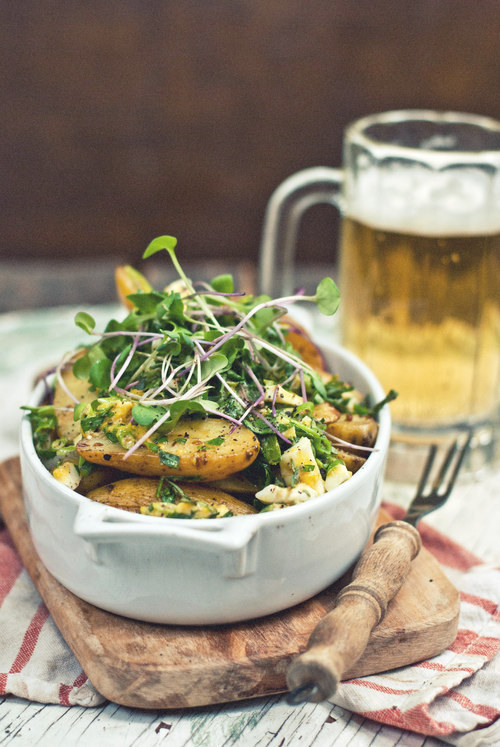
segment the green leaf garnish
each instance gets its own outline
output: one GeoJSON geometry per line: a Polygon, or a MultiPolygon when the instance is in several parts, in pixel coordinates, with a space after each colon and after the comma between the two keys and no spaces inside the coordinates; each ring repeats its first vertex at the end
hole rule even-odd
{"type": "Polygon", "coordinates": [[[315,299],[319,311],[325,315],[333,315],[338,309],[340,302],[340,292],[333,279],[325,276],[317,286],[315,299]]]}
{"type": "Polygon", "coordinates": [[[179,456],[161,449],[158,452],[161,463],[171,468],[177,469],[179,465],[180,460],[179,456]]]}
{"type": "Polygon", "coordinates": [[[109,387],[110,383],[111,361],[106,358],[101,358],[91,365],[89,373],[89,380],[96,389],[106,389],[109,387]]]}
{"type": "Polygon", "coordinates": [[[217,446],[222,444],[225,442],[225,438],[221,436],[217,436],[219,437],[214,437],[214,438],[207,441],[206,444],[212,446],[217,446]]]}
{"type": "Polygon", "coordinates": [[[209,358],[201,363],[201,375],[202,379],[210,378],[218,372],[224,370],[228,364],[228,360],[225,355],[220,353],[216,353],[209,358]]]}
{"type": "Polygon", "coordinates": [[[222,274],[217,276],[210,281],[210,285],[216,292],[223,293],[234,293],[234,285],[233,276],[230,274],[222,274]]]}
{"type": "Polygon", "coordinates": [[[165,250],[170,253],[174,250],[177,244],[177,239],[172,236],[165,235],[158,237],[151,241],[146,249],[143,254],[143,259],[149,258],[151,256],[163,250],[165,250]]]}
{"type": "Polygon", "coordinates": [[[265,435],[260,439],[261,451],[267,462],[272,465],[276,465],[280,463],[281,457],[281,451],[277,436],[274,434],[265,435]]]}
{"type": "Polygon", "coordinates": [[[173,503],[179,500],[190,500],[184,490],[174,481],[163,476],[160,480],[156,492],[156,497],[160,499],[163,502],[173,503]]]}
{"type": "Polygon", "coordinates": [[[138,425],[149,427],[161,417],[165,412],[165,408],[161,407],[155,407],[138,403],[132,407],[132,417],[138,425]]]}
{"type": "Polygon", "coordinates": [[[142,292],[130,294],[127,298],[135,305],[140,314],[147,315],[155,313],[156,308],[164,299],[164,295],[159,293],[153,292],[148,293],[142,292]]]}
{"type": "Polygon", "coordinates": [[[91,334],[95,328],[96,323],[93,317],[89,314],[85,312],[78,312],[76,315],[74,320],[75,324],[89,334],[91,334]]]}
{"type": "Polygon", "coordinates": [[[56,438],[57,419],[54,408],[50,405],[44,405],[39,407],[34,407],[22,406],[22,409],[27,411],[31,425],[33,436],[33,441],[37,452],[41,459],[49,459],[55,456],[55,451],[52,446],[52,443],[56,438]]]}

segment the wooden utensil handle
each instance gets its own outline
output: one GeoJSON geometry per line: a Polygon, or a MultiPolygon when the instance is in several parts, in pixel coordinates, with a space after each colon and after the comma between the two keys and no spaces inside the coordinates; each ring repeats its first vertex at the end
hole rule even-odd
{"type": "Polygon", "coordinates": [[[405,521],[394,521],[380,526],[375,534],[373,544],[363,552],[353,572],[352,581],[338,595],[335,608],[320,621],[311,635],[305,652],[294,660],[287,671],[287,685],[291,691],[308,683],[316,684],[315,693],[309,698],[317,703],[333,694],[345,671],[353,666],[365,650],[372,630],[385,616],[388,602],[396,595],[407,577],[411,563],[421,549],[421,539],[417,530],[405,521]]]}

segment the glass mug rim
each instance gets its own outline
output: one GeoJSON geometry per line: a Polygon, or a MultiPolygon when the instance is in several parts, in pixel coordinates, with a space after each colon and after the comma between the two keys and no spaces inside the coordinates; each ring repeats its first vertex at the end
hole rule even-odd
{"type": "Polygon", "coordinates": [[[377,157],[382,157],[384,153],[404,159],[415,160],[424,159],[433,160],[440,165],[451,164],[459,161],[472,163],[489,162],[500,162],[500,138],[498,148],[487,148],[476,150],[459,148],[446,150],[404,145],[370,136],[367,132],[368,128],[377,125],[391,125],[399,123],[420,121],[439,126],[452,124],[473,126],[485,133],[500,135],[500,121],[487,116],[450,111],[442,111],[427,109],[404,109],[370,114],[352,122],[344,130],[344,143],[346,147],[354,145],[360,146],[371,152],[377,157]]]}

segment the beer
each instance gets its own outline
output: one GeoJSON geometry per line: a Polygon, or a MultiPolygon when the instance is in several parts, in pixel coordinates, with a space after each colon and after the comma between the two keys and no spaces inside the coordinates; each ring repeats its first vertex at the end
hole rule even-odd
{"type": "Polygon", "coordinates": [[[396,389],[400,396],[390,404],[393,417],[393,442],[414,452],[414,446],[446,441],[461,426],[476,426],[475,452],[484,452],[484,464],[492,460],[500,444],[500,120],[448,111],[405,110],[371,114],[348,125],[344,131],[342,168],[318,167],[299,171],[280,185],[269,202],[263,238],[261,271],[262,291],[279,275],[272,263],[273,252],[283,268],[282,278],[288,281],[299,217],[310,206],[325,202],[337,206],[343,218],[340,250],[341,342],[356,353],[376,374],[386,390],[396,389]]]}
{"type": "Polygon", "coordinates": [[[500,226],[490,232],[461,233],[445,231],[438,235],[424,229],[405,233],[399,230],[389,230],[344,215],[342,231],[341,266],[341,306],[343,342],[372,368],[386,389],[395,388],[400,396],[391,406],[395,423],[410,427],[440,427],[490,417],[498,401],[500,378],[500,226]]]}

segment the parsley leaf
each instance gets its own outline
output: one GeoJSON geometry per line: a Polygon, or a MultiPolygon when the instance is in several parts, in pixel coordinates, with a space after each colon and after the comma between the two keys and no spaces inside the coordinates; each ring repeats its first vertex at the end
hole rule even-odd
{"type": "Polygon", "coordinates": [[[177,469],[179,465],[180,460],[179,456],[159,448],[158,453],[161,463],[171,468],[177,469]]]}

